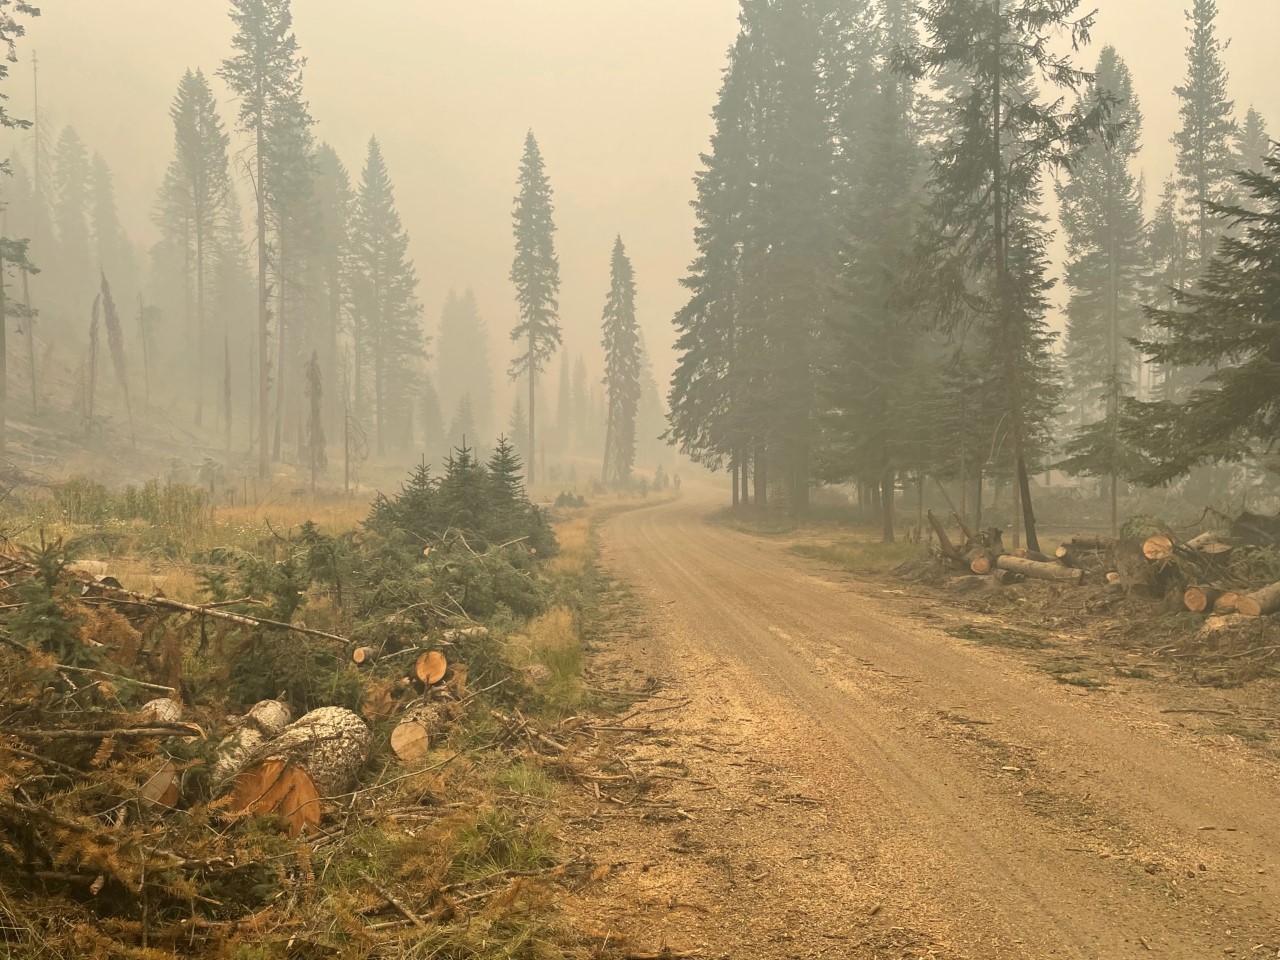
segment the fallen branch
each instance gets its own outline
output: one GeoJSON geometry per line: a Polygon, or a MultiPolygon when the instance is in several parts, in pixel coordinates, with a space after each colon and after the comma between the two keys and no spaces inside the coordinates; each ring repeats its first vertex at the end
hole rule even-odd
{"type": "Polygon", "coordinates": [[[34,740],[125,738],[177,736],[188,737],[203,735],[197,726],[156,725],[130,728],[84,729],[68,729],[46,730],[13,728],[5,729],[0,732],[23,739],[34,740]]]}

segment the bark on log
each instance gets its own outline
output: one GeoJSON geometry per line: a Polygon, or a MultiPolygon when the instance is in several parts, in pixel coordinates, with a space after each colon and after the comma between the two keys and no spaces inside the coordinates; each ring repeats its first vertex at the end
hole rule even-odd
{"type": "Polygon", "coordinates": [[[352,661],[358,665],[371,664],[377,659],[377,652],[374,647],[357,647],[352,654],[352,661]]]}
{"type": "Polygon", "coordinates": [[[1137,540],[1122,540],[1115,545],[1114,556],[1117,571],[1120,575],[1120,582],[1131,595],[1152,598],[1157,598],[1163,595],[1164,589],[1160,581],[1159,572],[1146,555],[1145,543],[1137,540]]]}
{"type": "Polygon", "coordinates": [[[1079,585],[1084,577],[1084,571],[1066,567],[1056,563],[1047,563],[1010,556],[1003,556],[996,559],[996,568],[1021,574],[1032,579],[1069,581],[1079,585]]]}
{"type": "Polygon", "coordinates": [[[1171,559],[1174,555],[1175,543],[1172,537],[1162,534],[1157,534],[1147,538],[1142,547],[1144,556],[1150,561],[1158,561],[1171,559]]]}
{"type": "Polygon", "coordinates": [[[230,734],[219,743],[216,749],[216,758],[213,770],[213,780],[216,785],[221,785],[237,776],[268,739],[255,727],[243,726],[230,734]]]}
{"type": "Polygon", "coordinates": [[[1233,545],[1219,534],[1212,532],[1206,532],[1198,535],[1187,542],[1186,546],[1202,554],[1210,556],[1223,557],[1231,553],[1233,545]]]}
{"type": "Polygon", "coordinates": [[[1024,574],[1018,573],[1010,570],[1000,569],[996,569],[992,571],[992,577],[995,582],[1002,586],[1008,586],[1023,582],[1026,578],[1024,574]]]}
{"type": "Polygon", "coordinates": [[[1187,588],[1184,593],[1184,604],[1188,611],[1199,613],[1208,613],[1213,612],[1217,603],[1226,591],[1210,586],[1194,585],[1187,588]]]}
{"type": "Polygon", "coordinates": [[[245,716],[244,723],[253,725],[267,739],[277,737],[285,730],[292,721],[292,712],[288,705],[278,700],[265,700],[259,702],[252,707],[245,716]]]}
{"type": "Polygon", "coordinates": [[[1034,560],[1040,562],[1052,562],[1054,558],[1048,556],[1038,551],[1033,551],[1026,547],[1022,547],[1014,551],[1013,555],[1020,558],[1034,560]]]}
{"type": "Polygon", "coordinates": [[[183,708],[181,703],[171,698],[157,698],[148,702],[140,709],[139,714],[144,722],[163,725],[179,724],[183,718],[183,708]]]}
{"type": "Polygon", "coordinates": [[[1240,596],[1237,602],[1237,611],[1244,616],[1253,617],[1264,616],[1280,612],[1280,581],[1254,592],[1240,596]]]}
{"type": "Polygon", "coordinates": [[[482,626],[475,626],[471,627],[461,628],[446,630],[442,636],[444,641],[448,643],[452,643],[462,639],[481,639],[489,637],[489,628],[482,626]]]}
{"type": "Polygon", "coordinates": [[[292,835],[296,836],[319,823],[322,800],[340,796],[351,790],[368,758],[371,745],[370,730],[357,715],[342,707],[323,707],[312,711],[287,727],[279,737],[264,744],[236,778],[230,806],[233,811],[262,815],[278,813],[292,835]]]}

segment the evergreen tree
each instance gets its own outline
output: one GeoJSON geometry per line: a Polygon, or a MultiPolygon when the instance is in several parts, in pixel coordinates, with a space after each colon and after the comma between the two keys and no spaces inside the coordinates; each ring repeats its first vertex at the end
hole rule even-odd
{"type": "MultiPolygon", "coordinates": [[[[1145,253],[1149,268],[1148,303],[1166,309],[1173,304],[1173,292],[1184,289],[1191,283],[1194,257],[1192,250],[1193,238],[1190,226],[1181,215],[1176,179],[1170,178],[1165,184],[1154,216],[1147,229],[1145,253]]],[[[1166,400],[1172,400],[1184,393],[1187,378],[1180,372],[1166,365],[1150,364],[1152,383],[1150,392],[1166,400]]]]}
{"type": "Polygon", "coordinates": [[[208,319],[210,293],[231,192],[228,154],[229,136],[225,132],[211,87],[202,72],[188,70],[181,80],[169,112],[174,126],[174,153],[159,199],[158,223],[172,232],[168,240],[171,247],[181,245],[184,267],[183,287],[189,291],[194,329],[187,332],[189,349],[182,352],[195,360],[191,371],[195,405],[195,423],[202,426],[213,340],[210,335],[208,319]]]}
{"type": "Polygon", "coordinates": [[[460,448],[469,444],[474,447],[477,439],[477,429],[470,394],[463,394],[459,401],[451,423],[448,439],[448,449],[460,448]]]}
{"type": "Polygon", "coordinates": [[[1212,370],[1183,401],[1161,400],[1130,404],[1129,439],[1155,462],[1136,478],[1150,484],[1165,483],[1201,464],[1239,461],[1280,441],[1280,159],[1273,154],[1265,160],[1265,171],[1243,174],[1239,179],[1248,200],[1239,206],[1210,208],[1238,233],[1226,238],[1196,287],[1175,293],[1172,309],[1150,308],[1147,313],[1159,336],[1141,345],[1157,362],[1212,370]]]}
{"type": "Polygon", "coordinates": [[[554,243],[555,229],[552,193],[542,154],[531,130],[527,135],[518,181],[519,191],[514,201],[513,228],[516,252],[510,276],[516,291],[521,320],[510,333],[512,341],[520,344],[520,352],[510,366],[511,379],[526,377],[529,397],[527,443],[520,447],[528,452],[529,483],[535,479],[533,444],[536,440],[536,404],[538,376],[561,342],[558,296],[560,286],[559,265],[554,243]]]}
{"type": "Polygon", "coordinates": [[[386,454],[388,434],[395,430],[399,447],[407,440],[405,415],[414,386],[414,365],[424,352],[415,268],[408,256],[409,239],[396,209],[392,184],[377,138],[371,138],[360,187],[353,232],[354,276],[356,313],[362,333],[364,357],[357,352],[356,371],[366,362],[372,371],[376,449],[380,456],[386,454]]]}
{"type": "MultiPolygon", "coordinates": [[[[355,197],[348,172],[330,144],[322,143],[316,150],[314,169],[314,186],[319,232],[316,266],[316,310],[320,328],[315,335],[323,368],[330,383],[336,382],[341,361],[341,340],[351,328],[352,268],[351,234],[355,207],[355,197]]],[[[332,396],[326,410],[326,422],[335,424],[342,418],[337,396],[332,396]]]]}
{"type": "Polygon", "coordinates": [[[115,193],[113,176],[107,164],[100,154],[94,153],[91,163],[91,219],[96,261],[100,271],[104,273],[116,283],[117,289],[131,290],[134,282],[133,263],[129,241],[120,222],[115,193]]]}
{"type": "MultiPolygon", "coordinates": [[[[25,26],[18,17],[39,17],[40,10],[25,0],[0,0],[0,44],[6,48],[7,56],[0,59],[0,83],[9,77],[9,64],[17,61],[17,41],[25,36],[25,26]]],[[[0,92],[0,128],[11,129],[30,129],[33,122],[12,116],[6,106],[8,96],[0,92]]],[[[9,161],[0,161],[0,175],[9,173],[9,161]]]]}
{"type": "Polygon", "coordinates": [[[995,351],[991,361],[1000,372],[1007,414],[1013,472],[1029,549],[1039,549],[1030,490],[1030,468],[1040,381],[1036,378],[1044,345],[1035,311],[1044,294],[1039,277],[1046,237],[1030,213],[1038,199],[1045,168],[1060,166],[1100,128],[1102,109],[1082,116],[1044,98],[1044,91],[1079,91],[1091,78],[1073,66],[1068,55],[1053,53],[1043,39],[1054,31],[1068,34],[1074,47],[1087,41],[1093,15],[1075,19],[1077,0],[1017,0],[1005,6],[985,0],[932,0],[923,14],[927,42],[911,60],[914,70],[952,82],[955,95],[943,112],[948,129],[935,154],[931,182],[933,224],[925,239],[921,290],[939,321],[948,327],[978,321],[995,351]]]}
{"type": "Polygon", "coordinates": [[[891,65],[892,52],[915,30],[910,8],[892,3],[875,39],[879,48],[874,64],[850,63],[851,71],[870,75],[846,86],[858,100],[844,103],[841,115],[847,146],[842,176],[847,207],[839,306],[834,309],[825,328],[825,353],[821,381],[827,442],[821,456],[821,472],[826,480],[855,480],[880,490],[883,539],[894,540],[893,500],[898,470],[919,459],[915,414],[920,381],[921,337],[896,289],[898,272],[908,259],[922,201],[922,152],[916,142],[913,83],[891,65]]]}
{"type": "Polygon", "coordinates": [[[1238,127],[1233,141],[1232,162],[1233,172],[1258,172],[1264,169],[1263,161],[1272,151],[1273,145],[1268,133],[1266,121],[1254,107],[1250,106],[1247,110],[1245,120],[1238,127]]]}
{"type": "Polygon", "coordinates": [[[1128,68],[1110,45],[1102,51],[1093,80],[1077,108],[1082,117],[1110,99],[1116,131],[1110,143],[1093,142],[1073,160],[1068,181],[1061,182],[1058,190],[1068,255],[1066,278],[1071,291],[1067,312],[1067,370],[1080,428],[1063,468],[1072,473],[1108,477],[1113,535],[1118,535],[1118,477],[1131,471],[1131,454],[1120,437],[1121,399],[1134,394],[1133,374],[1137,359],[1129,340],[1140,332],[1142,283],[1145,271],[1142,185],[1133,169],[1140,151],[1142,116],[1128,68]],[[1096,415],[1100,401],[1103,415],[1100,422],[1096,415]]]}
{"type": "MultiPolygon", "coordinates": [[[[28,258],[28,241],[0,238],[0,455],[4,454],[7,437],[8,367],[8,352],[7,339],[8,317],[15,312],[10,308],[7,287],[12,268],[27,274],[39,272],[28,258]]],[[[3,35],[3,18],[0,16],[0,39],[3,35]]]]}
{"type": "Polygon", "coordinates": [[[606,365],[603,382],[607,396],[607,407],[602,476],[602,482],[624,485],[629,482],[636,456],[636,424],[641,392],[640,375],[643,360],[635,304],[636,290],[634,270],[620,235],[615,242],[611,258],[611,287],[603,313],[603,345],[606,365]]]}
{"type": "Polygon", "coordinates": [[[465,393],[470,395],[476,426],[481,435],[488,435],[492,413],[493,384],[489,359],[488,331],[473,292],[467,289],[460,297],[451,289],[442,312],[439,336],[436,342],[437,376],[442,404],[454,408],[465,393]]]}
{"type": "Polygon", "coordinates": [[[1172,141],[1177,149],[1177,175],[1185,212],[1192,228],[1193,248],[1198,271],[1208,262],[1219,236],[1218,221],[1214,214],[1215,205],[1227,199],[1232,185],[1231,140],[1236,130],[1233,118],[1234,102],[1227,97],[1228,75],[1221,57],[1223,45],[1216,35],[1217,0],[1193,0],[1193,6],[1186,13],[1190,43],[1187,49],[1187,76],[1183,83],[1175,87],[1182,126],[1172,141]]]}
{"type": "Polygon", "coordinates": [[[92,183],[92,168],[87,150],[75,130],[68,125],[59,137],[53,159],[54,220],[59,241],[58,284],[67,300],[65,305],[73,311],[90,287],[97,287],[96,272],[91,269],[89,220],[92,183]]]}
{"type": "Polygon", "coordinates": [[[219,73],[240,101],[239,126],[252,140],[253,181],[255,186],[258,299],[258,420],[259,476],[265,480],[269,477],[270,387],[269,342],[268,207],[274,193],[275,159],[271,154],[272,134],[281,116],[302,111],[302,63],[292,25],[290,0],[231,0],[230,16],[237,31],[232,42],[235,53],[225,61],[219,73]]]}

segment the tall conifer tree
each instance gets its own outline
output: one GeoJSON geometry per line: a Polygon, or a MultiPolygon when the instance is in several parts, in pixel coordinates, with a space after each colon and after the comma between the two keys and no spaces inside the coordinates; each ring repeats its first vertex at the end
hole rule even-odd
{"type": "Polygon", "coordinates": [[[516,289],[520,320],[511,333],[511,339],[520,345],[520,352],[511,364],[510,373],[513,380],[525,376],[528,388],[528,441],[521,448],[526,452],[529,485],[535,482],[536,405],[538,376],[561,343],[558,296],[560,286],[559,265],[554,242],[555,229],[552,193],[542,154],[531,130],[526,138],[518,182],[519,190],[514,202],[513,227],[516,251],[510,277],[516,289]]]}
{"type": "Polygon", "coordinates": [[[376,451],[385,456],[393,431],[397,447],[408,442],[406,413],[414,388],[414,369],[425,348],[420,322],[421,309],[417,296],[417,277],[413,263],[408,256],[409,239],[397,212],[392,183],[377,137],[371,138],[360,186],[353,231],[354,275],[357,313],[364,328],[367,354],[356,361],[367,364],[372,375],[376,451]]]}
{"type": "Polygon", "coordinates": [[[611,286],[603,313],[603,345],[606,365],[603,382],[607,396],[607,407],[602,482],[624,484],[629,481],[636,457],[636,429],[641,390],[640,374],[643,360],[636,311],[636,287],[634,270],[620,235],[615,242],[611,258],[611,286]]]}

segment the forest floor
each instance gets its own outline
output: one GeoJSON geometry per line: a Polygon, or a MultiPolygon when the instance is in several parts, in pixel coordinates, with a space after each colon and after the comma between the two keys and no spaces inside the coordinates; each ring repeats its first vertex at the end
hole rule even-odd
{"type": "Polygon", "coordinates": [[[606,627],[583,668],[593,688],[651,692],[631,708],[625,724],[646,729],[620,738],[621,761],[660,786],[627,807],[576,794],[564,816],[597,861],[614,864],[608,880],[569,896],[562,909],[596,937],[665,946],[664,956],[747,958],[1074,958],[1280,956],[1280,764],[1273,739],[1280,720],[1280,688],[1267,678],[1230,688],[1200,685],[1135,649],[1056,628],[1034,610],[983,612],[950,604],[940,592],[887,578],[851,556],[798,557],[795,538],[752,533],[706,522],[717,501],[688,489],[683,500],[617,515],[602,526],[606,627]]]}

